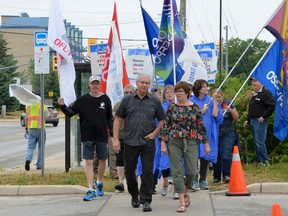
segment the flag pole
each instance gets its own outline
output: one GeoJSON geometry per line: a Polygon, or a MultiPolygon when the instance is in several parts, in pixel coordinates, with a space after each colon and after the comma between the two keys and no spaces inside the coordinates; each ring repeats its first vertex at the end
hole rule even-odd
{"type": "MultiPolygon", "coordinates": [[[[265,27],[262,27],[258,34],[256,36],[250,43],[242,54],[234,65],[232,69],[229,72],[220,85],[217,89],[218,90],[220,90],[224,84],[225,82],[231,74],[240,61],[246,53],[251,46],[252,44],[257,38],[264,28],[265,27]]],[[[213,99],[213,97],[211,97],[211,99],[208,104],[209,105],[213,99]]],[[[250,76],[249,74],[248,79],[250,78],[251,74],[250,72],[250,76]]],[[[239,92],[241,91],[243,87],[241,87],[239,92]]],[[[244,82],[243,86],[247,83],[245,82],[244,82]]],[[[254,70],[253,71],[254,73],[254,70]]]]}
{"type": "MultiPolygon", "coordinates": [[[[275,15],[277,12],[279,10],[286,0],[283,0],[275,11],[271,17],[265,25],[264,27],[262,27],[258,34],[256,36],[250,43],[246,49],[242,54],[238,60],[230,71],[225,78],[221,84],[218,88],[218,89],[222,89],[221,88],[230,75],[238,64],[244,55],[248,50],[252,44],[256,39],[262,31],[263,30],[265,26],[267,26],[267,25],[275,15]]],[[[253,69],[253,73],[254,71],[256,69],[253,69]]],[[[261,59],[262,61],[262,58],[261,59]]]]}
{"type": "Polygon", "coordinates": [[[225,82],[234,70],[240,61],[240,59],[241,61],[243,57],[251,46],[252,44],[257,38],[264,28],[265,27],[262,27],[258,34],[256,36],[250,43],[242,54],[234,65],[232,69],[229,72],[225,78],[217,89],[220,90],[222,86],[223,86],[225,82]]]}
{"type": "Polygon", "coordinates": [[[175,61],[176,63],[175,58],[175,48],[174,33],[174,17],[173,4],[173,0],[170,0],[170,4],[171,18],[170,22],[171,26],[172,42],[172,53],[173,61],[172,59],[173,63],[173,71],[174,73],[173,72],[174,86],[176,83],[176,68],[175,61]]]}
{"type": "MultiPolygon", "coordinates": [[[[150,56],[153,68],[153,73],[157,88],[159,88],[157,78],[155,71],[155,63],[153,59],[153,56],[150,52],[150,56]]],[[[142,7],[142,0],[139,0],[140,4],[140,7],[142,7]]]]}
{"type": "MultiPolygon", "coordinates": [[[[228,107],[230,107],[236,99],[239,94],[246,84],[254,72],[265,57],[274,44],[276,40],[274,40],[274,41],[269,47],[263,55],[256,65],[250,73],[238,91],[234,97],[229,104],[228,107]]],[[[223,113],[223,117],[226,114],[227,110],[227,108],[223,113]]]]}

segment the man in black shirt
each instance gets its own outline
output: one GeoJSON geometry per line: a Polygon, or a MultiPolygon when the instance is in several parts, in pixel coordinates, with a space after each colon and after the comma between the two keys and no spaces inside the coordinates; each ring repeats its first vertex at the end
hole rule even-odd
{"type": "Polygon", "coordinates": [[[58,103],[64,114],[70,117],[78,113],[80,117],[80,122],[81,140],[83,144],[83,158],[86,162],[86,174],[88,185],[88,191],[83,198],[84,201],[89,201],[97,198],[95,197],[104,195],[102,179],[105,171],[108,152],[107,144],[108,138],[108,128],[112,141],[113,137],[113,120],[111,102],[108,96],[100,92],[100,77],[93,75],[89,78],[89,86],[90,92],[80,97],[68,107],[64,103],[64,98],[58,98],[58,103]],[[93,170],[93,164],[94,148],[96,145],[96,153],[99,160],[98,174],[97,179],[94,183],[96,191],[93,188],[93,181],[94,177],[93,170]]]}
{"type": "Polygon", "coordinates": [[[245,128],[249,123],[252,130],[253,139],[255,147],[257,160],[260,163],[267,164],[269,163],[268,158],[266,145],[265,141],[266,141],[267,130],[268,126],[269,118],[272,114],[275,108],[275,101],[273,96],[270,91],[263,86],[259,81],[251,77],[252,85],[254,89],[253,95],[249,103],[248,115],[248,119],[243,123],[245,128]]]}
{"type": "Polygon", "coordinates": [[[159,98],[148,91],[151,81],[149,75],[139,75],[136,82],[137,87],[136,91],[124,97],[116,113],[114,122],[113,135],[114,133],[113,147],[116,153],[118,153],[120,148],[119,135],[120,128],[123,121],[125,119],[124,157],[125,173],[129,193],[132,197],[131,204],[134,208],[138,208],[140,204],[143,204],[143,212],[152,211],[150,204],[152,200],[153,182],[153,166],[155,151],[155,138],[162,127],[165,114],[159,98]],[[139,155],[142,163],[142,171],[140,191],[139,191],[135,173],[137,163],[139,155]],[[157,128],[155,122],[156,117],[159,122],[157,128]],[[140,196],[140,203],[139,200],[139,194],[140,196]]]}

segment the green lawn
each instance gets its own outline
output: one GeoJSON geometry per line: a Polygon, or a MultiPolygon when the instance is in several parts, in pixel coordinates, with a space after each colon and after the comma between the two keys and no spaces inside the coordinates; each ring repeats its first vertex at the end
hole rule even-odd
{"type": "MultiPolygon", "coordinates": [[[[78,185],[87,186],[86,179],[84,171],[69,171],[71,172],[53,173],[45,174],[43,178],[40,174],[31,173],[11,174],[4,174],[0,172],[0,185],[78,185]]],[[[265,166],[257,166],[253,164],[243,165],[243,170],[246,182],[246,186],[253,183],[272,182],[288,182],[288,163],[280,163],[276,164],[272,164],[267,167],[265,166]]],[[[213,185],[213,172],[211,169],[208,173],[208,180],[210,187],[210,191],[215,191],[228,189],[229,184],[213,185]]],[[[105,191],[110,192],[114,192],[114,187],[118,182],[118,180],[110,179],[106,173],[104,180],[104,187],[105,191]]]]}

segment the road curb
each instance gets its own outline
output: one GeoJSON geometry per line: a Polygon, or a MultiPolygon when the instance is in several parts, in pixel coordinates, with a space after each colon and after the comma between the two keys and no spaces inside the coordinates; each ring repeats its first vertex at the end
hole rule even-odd
{"type": "MultiPolygon", "coordinates": [[[[288,194],[288,183],[286,182],[268,182],[264,183],[254,183],[247,186],[248,191],[251,193],[263,193],[270,194],[288,194]]],[[[220,190],[222,191],[209,192],[212,194],[222,194],[227,192],[227,190],[220,190]]]]}
{"type": "Polygon", "coordinates": [[[76,185],[34,185],[30,186],[0,186],[0,196],[18,196],[39,195],[57,195],[66,194],[64,195],[71,194],[84,194],[87,192],[87,188],[82,186],[76,185]]]}

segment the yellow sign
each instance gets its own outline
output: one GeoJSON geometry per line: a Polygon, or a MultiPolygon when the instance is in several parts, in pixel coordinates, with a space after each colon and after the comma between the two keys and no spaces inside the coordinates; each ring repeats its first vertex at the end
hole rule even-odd
{"type": "Polygon", "coordinates": [[[97,39],[95,38],[88,38],[88,45],[87,54],[90,58],[90,45],[95,44],[97,44],[97,39]]]}
{"type": "Polygon", "coordinates": [[[49,91],[48,94],[49,97],[53,97],[54,93],[53,91],[49,91]]]}

